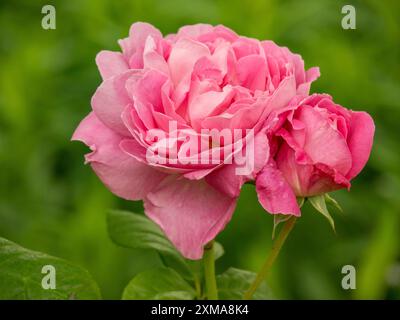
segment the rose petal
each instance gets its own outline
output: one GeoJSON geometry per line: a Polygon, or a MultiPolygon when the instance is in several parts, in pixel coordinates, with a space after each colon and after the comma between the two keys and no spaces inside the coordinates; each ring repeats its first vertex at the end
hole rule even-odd
{"type": "Polygon", "coordinates": [[[234,94],[234,90],[229,86],[225,86],[223,91],[219,92],[213,91],[209,91],[195,97],[188,107],[188,111],[189,117],[194,128],[199,127],[198,122],[203,119],[207,117],[216,113],[219,113],[228,107],[231,100],[234,94]]]}
{"type": "Polygon", "coordinates": [[[122,151],[119,146],[122,137],[111,130],[100,121],[92,111],[87,117],[83,119],[74,133],[72,139],[81,141],[88,145],[92,151],[90,154],[86,155],[86,161],[91,164],[93,169],[102,181],[112,192],[118,196],[128,200],[139,200],[143,198],[163,180],[165,174],[139,162],[122,151]]]}
{"type": "Polygon", "coordinates": [[[329,123],[327,119],[320,112],[309,106],[302,106],[299,112],[297,119],[305,124],[306,132],[306,137],[303,149],[312,160],[315,163],[322,163],[330,167],[334,168],[343,175],[346,175],[349,171],[352,165],[352,156],[345,140],[339,131],[335,130],[329,123]]]}
{"type": "Polygon", "coordinates": [[[143,68],[143,53],[147,38],[150,36],[153,38],[156,43],[162,38],[161,32],[149,23],[138,22],[131,25],[129,33],[129,37],[118,41],[122,49],[124,55],[130,62],[130,68],[143,68]]]}
{"type": "Polygon", "coordinates": [[[186,38],[197,39],[200,35],[205,34],[212,31],[213,30],[213,26],[209,24],[206,24],[201,23],[197,24],[184,26],[180,28],[179,29],[177,34],[178,38],[186,38]]]}
{"type": "Polygon", "coordinates": [[[247,88],[253,92],[257,90],[265,91],[267,71],[267,66],[266,62],[264,58],[258,55],[248,55],[238,60],[237,65],[237,69],[239,84],[247,88]]]}
{"type": "Polygon", "coordinates": [[[263,168],[261,172],[258,175],[256,181],[256,189],[259,201],[264,208],[264,209],[273,214],[286,214],[300,216],[301,212],[296,200],[296,197],[287,181],[285,180],[281,171],[277,169],[275,164],[271,162],[263,168]]]}
{"type": "Polygon", "coordinates": [[[357,175],[362,170],[369,158],[372,147],[375,128],[373,120],[369,114],[365,112],[351,112],[351,122],[350,129],[348,133],[348,144],[350,151],[352,155],[352,166],[350,170],[346,175],[348,179],[351,179],[357,175]]]}
{"type": "Polygon", "coordinates": [[[225,226],[230,220],[236,205],[236,199],[227,196],[211,187],[203,180],[189,180],[175,176],[170,176],[161,183],[156,189],[149,193],[144,201],[145,213],[162,228],[166,235],[184,256],[189,259],[200,259],[203,254],[203,247],[217,235],[225,226]]]}
{"type": "Polygon", "coordinates": [[[139,74],[140,71],[130,70],[119,75],[106,79],[98,88],[92,98],[91,102],[92,108],[97,117],[107,126],[111,129],[123,135],[129,135],[129,131],[122,122],[121,115],[126,106],[132,102],[126,91],[125,84],[128,79],[139,74]]]}
{"type": "Polygon", "coordinates": [[[191,74],[194,66],[197,60],[204,56],[209,56],[210,54],[208,47],[202,43],[189,39],[183,38],[176,42],[171,51],[168,62],[172,81],[176,87],[174,94],[174,100],[178,107],[183,100],[190,87],[191,74]]]}
{"type": "Polygon", "coordinates": [[[128,65],[123,55],[119,52],[116,52],[104,50],[98,53],[96,57],[96,63],[98,67],[103,80],[105,80],[111,77],[122,73],[128,70],[128,65]]]}

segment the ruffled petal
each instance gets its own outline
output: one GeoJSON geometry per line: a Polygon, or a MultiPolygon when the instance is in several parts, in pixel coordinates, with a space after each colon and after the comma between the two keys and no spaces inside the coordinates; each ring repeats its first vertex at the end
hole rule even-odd
{"type": "Polygon", "coordinates": [[[132,103],[131,99],[128,95],[125,85],[128,79],[137,75],[139,71],[131,70],[119,75],[106,79],[98,88],[92,98],[91,102],[92,108],[97,117],[108,127],[113,130],[122,135],[129,135],[129,131],[124,124],[121,118],[121,115],[127,105],[132,103]]]}
{"type": "Polygon", "coordinates": [[[160,183],[166,174],[160,172],[149,166],[141,163],[122,151],[119,146],[122,137],[111,130],[100,121],[93,112],[83,119],[74,133],[72,139],[84,142],[93,151],[86,156],[86,162],[91,164],[93,169],[102,181],[112,192],[118,196],[128,200],[138,200],[142,199],[153,189],[160,183]]]}
{"type": "Polygon", "coordinates": [[[181,253],[188,259],[200,259],[203,254],[203,247],[217,235],[225,226],[230,220],[236,205],[236,199],[227,196],[211,187],[203,180],[188,180],[176,175],[169,177],[154,190],[148,194],[144,201],[145,213],[162,228],[166,235],[181,253]]]}
{"type": "Polygon", "coordinates": [[[103,80],[105,80],[113,76],[123,73],[129,69],[128,65],[122,53],[105,50],[98,52],[96,59],[96,63],[98,67],[103,80]]]}

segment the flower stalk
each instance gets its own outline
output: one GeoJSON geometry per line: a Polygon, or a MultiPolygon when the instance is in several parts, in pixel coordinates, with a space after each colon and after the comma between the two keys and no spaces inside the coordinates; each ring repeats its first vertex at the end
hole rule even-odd
{"type": "Polygon", "coordinates": [[[203,258],[204,268],[205,283],[206,289],[206,296],[208,300],[218,300],[218,294],[216,281],[215,274],[215,262],[214,241],[210,241],[204,248],[204,254],[203,258]]]}
{"type": "Polygon", "coordinates": [[[281,231],[272,246],[272,250],[264,263],[256,278],[244,295],[243,298],[245,300],[250,300],[257,289],[260,285],[265,279],[269,273],[274,262],[279,254],[282,247],[285,242],[287,237],[294,226],[297,218],[293,216],[286,221],[281,231]]]}

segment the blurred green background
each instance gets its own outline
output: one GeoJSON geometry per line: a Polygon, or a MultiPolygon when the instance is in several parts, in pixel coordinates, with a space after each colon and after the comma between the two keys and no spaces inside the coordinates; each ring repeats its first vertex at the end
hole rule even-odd
{"type": "MultiPolygon", "coordinates": [[[[104,216],[110,207],[142,211],[142,204],[120,200],[107,191],[92,171],[83,164],[83,154],[88,151],[82,144],[69,142],[77,123],[90,111],[90,98],[101,81],[93,58],[100,49],[118,50],[117,39],[125,37],[131,24],[136,21],[151,22],[165,34],[174,32],[182,25],[201,22],[227,25],[240,34],[261,39],[271,39],[302,55],[308,67],[320,65],[322,76],[312,87],[312,92],[328,92],[339,103],[350,108],[368,111],[376,121],[376,137],[371,159],[362,174],[354,180],[351,192],[341,191],[334,193],[344,209],[344,215],[334,212],[338,234],[333,233],[325,219],[311,210],[308,203],[304,208],[303,216],[298,222],[269,278],[269,283],[277,298],[328,299],[388,298],[400,300],[400,55],[400,1],[247,1],[239,0],[195,1],[177,0],[109,1],[101,0],[27,1],[1,1],[0,9],[0,235],[26,247],[71,260],[88,269],[100,285],[104,298],[119,299],[125,285],[136,273],[159,263],[156,253],[117,248],[108,238],[104,216]],[[341,287],[341,267],[347,264],[355,265],[357,272],[357,289],[345,291],[341,287]],[[346,4],[354,4],[357,14],[357,30],[343,30],[341,26],[341,7],[346,4]],[[41,7],[46,4],[53,4],[57,11],[57,30],[41,29],[41,7]]],[[[226,253],[216,266],[220,272],[231,266],[257,271],[269,250],[271,243],[272,217],[264,211],[258,203],[253,186],[245,186],[232,221],[217,239],[225,246],[226,253]]]]}

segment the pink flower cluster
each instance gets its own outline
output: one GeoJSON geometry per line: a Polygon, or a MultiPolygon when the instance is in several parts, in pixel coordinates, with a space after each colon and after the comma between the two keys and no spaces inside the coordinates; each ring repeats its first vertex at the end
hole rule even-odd
{"type": "MultiPolygon", "coordinates": [[[[333,102],[331,97],[325,94],[309,94],[310,84],[319,77],[319,68],[305,69],[302,57],[270,41],[261,41],[241,36],[226,27],[201,24],[182,27],[177,33],[163,37],[159,30],[146,23],[134,23],[128,37],[119,41],[123,52],[101,51],[95,58],[103,80],[92,98],[92,112],[80,123],[72,138],[83,142],[93,150],[86,156],[86,160],[106,186],[116,195],[129,200],[143,200],[146,215],[160,226],[171,241],[186,258],[201,259],[204,245],[215,237],[231,219],[242,185],[249,181],[255,181],[259,201],[268,212],[300,216],[296,198],[317,195],[341,188],[350,188],[350,182],[365,166],[371,150],[375,125],[368,113],[351,111],[333,102]],[[196,155],[211,151],[218,154],[225,148],[224,142],[206,144],[210,150],[204,150],[204,144],[193,143],[197,140],[176,137],[193,136],[204,142],[203,129],[252,132],[254,149],[251,170],[245,174],[237,174],[238,163],[222,161],[183,163],[177,160],[159,164],[148,160],[147,153],[166,142],[174,147],[174,151],[164,150],[169,159],[179,160],[187,150],[196,155]],[[163,133],[162,139],[154,139],[154,132],[163,133]],[[168,132],[172,121],[176,132],[168,132]]],[[[245,133],[240,136],[240,148],[244,148],[248,140],[245,133]]],[[[238,157],[231,147],[228,157],[232,160],[238,157]]]]}

